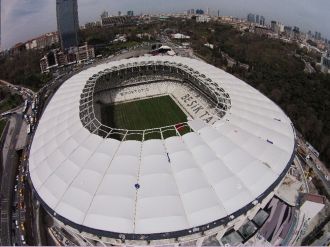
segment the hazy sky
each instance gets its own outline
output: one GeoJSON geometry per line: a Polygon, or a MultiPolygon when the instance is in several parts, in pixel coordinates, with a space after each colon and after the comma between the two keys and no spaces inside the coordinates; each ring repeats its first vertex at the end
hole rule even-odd
{"type": "MultiPolygon", "coordinates": [[[[288,25],[292,25],[298,26],[305,31],[320,31],[326,37],[330,37],[330,0],[78,0],[80,26],[89,21],[97,20],[103,10],[107,10],[111,14],[115,14],[120,10],[124,14],[128,10],[133,10],[136,14],[145,13],[154,13],[181,12],[187,9],[194,8],[201,8],[205,10],[209,7],[211,11],[215,12],[219,9],[221,15],[228,15],[240,17],[245,17],[250,12],[265,16],[267,23],[274,19],[288,25]]],[[[43,33],[56,30],[56,17],[55,0],[2,0],[2,48],[8,48],[19,42],[24,42],[43,33]]]]}

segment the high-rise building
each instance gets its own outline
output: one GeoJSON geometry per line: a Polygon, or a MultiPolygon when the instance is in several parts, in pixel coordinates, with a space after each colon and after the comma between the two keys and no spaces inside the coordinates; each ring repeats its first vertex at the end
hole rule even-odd
{"type": "Polygon", "coordinates": [[[284,24],[280,23],[278,23],[277,26],[277,32],[279,33],[283,33],[284,31],[284,26],[285,28],[284,24]]]}
{"type": "Polygon", "coordinates": [[[247,21],[251,23],[255,23],[255,15],[251,13],[249,13],[247,17],[247,21]]]}
{"type": "Polygon", "coordinates": [[[265,17],[264,16],[260,16],[260,20],[259,24],[263,26],[265,26],[265,17]]]}
{"type": "Polygon", "coordinates": [[[251,13],[250,12],[247,16],[247,21],[251,23],[256,23],[254,24],[265,26],[265,20],[264,16],[261,16],[257,14],[256,15],[251,13]]]}
{"type": "Polygon", "coordinates": [[[309,39],[313,37],[312,32],[310,29],[307,34],[309,39]]]}
{"type": "Polygon", "coordinates": [[[195,9],[188,9],[187,12],[188,15],[194,15],[195,13],[195,9]]]}
{"type": "Polygon", "coordinates": [[[256,15],[255,21],[258,25],[260,22],[260,16],[258,15],[256,15]]]}
{"type": "Polygon", "coordinates": [[[71,47],[75,47],[79,45],[78,34],[79,30],[78,7],[77,0],[56,0],[56,6],[57,20],[58,32],[60,40],[62,50],[66,50],[71,47]]]}
{"type": "Polygon", "coordinates": [[[128,12],[127,10],[127,16],[132,16],[130,17],[134,16],[134,14],[133,10],[129,10],[128,12]]]}
{"type": "Polygon", "coordinates": [[[288,33],[286,34],[291,34],[292,32],[292,27],[290,26],[284,26],[284,32],[288,33]]]}
{"type": "Polygon", "coordinates": [[[276,31],[277,23],[276,21],[271,21],[271,29],[274,33],[276,31]]]}
{"type": "Polygon", "coordinates": [[[297,34],[301,33],[300,32],[300,31],[299,27],[295,26],[293,28],[293,32],[297,34]]]}
{"type": "Polygon", "coordinates": [[[201,15],[205,14],[204,13],[204,10],[201,9],[197,9],[196,12],[196,14],[201,15]]]}
{"type": "Polygon", "coordinates": [[[317,40],[321,40],[322,36],[321,37],[321,33],[316,31],[315,34],[315,39],[317,40]]]}
{"type": "Polygon", "coordinates": [[[271,21],[271,30],[276,33],[278,34],[282,33],[286,30],[284,25],[283,24],[276,21],[271,21]]]}

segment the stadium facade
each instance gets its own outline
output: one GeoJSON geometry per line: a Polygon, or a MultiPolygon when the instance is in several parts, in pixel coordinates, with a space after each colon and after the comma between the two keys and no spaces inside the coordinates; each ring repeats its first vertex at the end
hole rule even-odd
{"type": "Polygon", "coordinates": [[[70,78],[59,88],[44,111],[33,139],[29,159],[29,175],[31,184],[39,200],[58,226],[85,240],[108,244],[175,244],[203,238],[215,234],[222,235],[230,229],[237,229],[267,204],[286,174],[294,158],[295,140],[294,129],[290,120],[277,105],[256,90],[237,78],[203,61],[181,57],[154,56],[133,58],[107,63],[90,68],[70,78]],[[96,102],[112,104],[159,96],[168,94],[187,114],[187,122],[143,130],[133,130],[113,128],[102,123],[96,102]],[[185,134],[181,134],[178,124],[189,129],[185,134]],[[159,138],[149,138],[155,134],[159,134],[159,138]]]}

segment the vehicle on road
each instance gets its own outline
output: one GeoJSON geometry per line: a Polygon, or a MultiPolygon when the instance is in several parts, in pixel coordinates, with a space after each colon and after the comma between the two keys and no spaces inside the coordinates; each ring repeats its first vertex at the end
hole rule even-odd
{"type": "Polygon", "coordinates": [[[31,126],[32,125],[28,124],[27,129],[27,134],[30,134],[31,132],[31,126]]]}
{"type": "Polygon", "coordinates": [[[25,100],[24,105],[22,112],[24,114],[26,111],[28,107],[28,100],[25,100]]]}
{"type": "Polygon", "coordinates": [[[29,121],[29,117],[25,114],[23,115],[26,122],[27,124],[31,123],[29,121]]]}

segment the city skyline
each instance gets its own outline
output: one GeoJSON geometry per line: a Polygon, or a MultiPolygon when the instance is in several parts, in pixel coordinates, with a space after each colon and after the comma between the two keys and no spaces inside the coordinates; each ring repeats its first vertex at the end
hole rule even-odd
{"type": "MultiPolygon", "coordinates": [[[[330,6],[330,2],[326,0],[320,0],[318,5],[313,4],[311,0],[292,0],[286,1],[286,7],[277,1],[269,0],[264,1],[260,4],[261,0],[250,0],[248,5],[244,0],[238,0],[234,2],[227,0],[221,0],[216,2],[212,0],[203,1],[197,0],[184,0],[179,2],[172,0],[166,2],[159,0],[155,1],[147,0],[136,0],[133,5],[131,0],[118,1],[110,0],[111,1],[101,0],[96,3],[89,0],[78,0],[79,10],[80,24],[99,19],[101,13],[105,10],[114,15],[120,10],[124,13],[128,10],[133,10],[135,14],[146,13],[169,13],[180,12],[192,8],[201,8],[205,10],[209,7],[212,13],[216,14],[220,9],[220,15],[228,15],[245,18],[249,12],[262,14],[270,23],[270,20],[275,20],[287,25],[298,26],[303,31],[321,32],[324,37],[330,37],[330,31],[324,23],[330,23],[330,16],[326,13],[330,6]]],[[[17,5],[17,0],[4,0],[2,8],[2,48],[7,49],[19,42],[23,42],[44,33],[57,30],[56,21],[56,10],[55,1],[27,0],[17,5]]]]}

